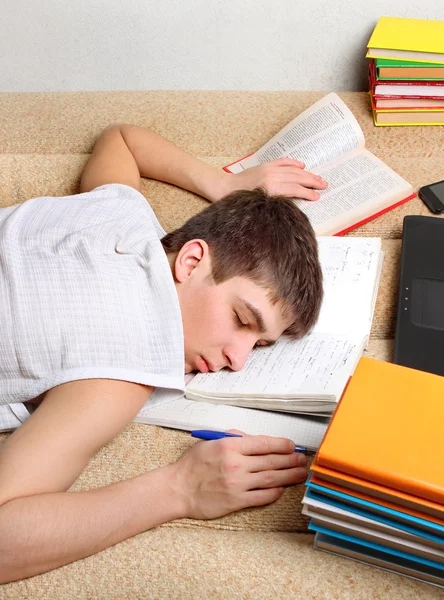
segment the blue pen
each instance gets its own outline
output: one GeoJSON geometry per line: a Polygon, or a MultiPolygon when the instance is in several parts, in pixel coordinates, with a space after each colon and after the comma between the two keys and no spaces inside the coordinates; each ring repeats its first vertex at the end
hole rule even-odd
{"type": "MultiPolygon", "coordinates": [[[[215,440],[227,437],[242,437],[242,435],[234,433],[218,431],[206,430],[195,430],[191,432],[191,436],[197,438],[204,440],[215,440]]],[[[310,448],[304,446],[296,445],[294,452],[298,452],[303,453],[307,455],[314,455],[317,450],[310,448]]]]}

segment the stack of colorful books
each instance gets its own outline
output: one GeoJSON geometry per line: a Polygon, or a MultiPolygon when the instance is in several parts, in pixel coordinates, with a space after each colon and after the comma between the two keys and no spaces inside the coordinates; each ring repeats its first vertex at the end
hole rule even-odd
{"type": "Polygon", "coordinates": [[[369,41],[367,57],[371,59],[369,67],[369,81],[374,123],[379,126],[422,125],[444,125],[444,21],[423,20],[404,18],[381,17],[378,22],[369,41]]]}
{"type": "Polygon", "coordinates": [[[311,468],[303,503],[303,514],[310,517],[310,529],[316,532],[314,544],[316,548],[402,574],[444,588],[444,452],[443,435],[444,413],[444,377],[364,357],[360,362],[334,414],[311,468]]]}

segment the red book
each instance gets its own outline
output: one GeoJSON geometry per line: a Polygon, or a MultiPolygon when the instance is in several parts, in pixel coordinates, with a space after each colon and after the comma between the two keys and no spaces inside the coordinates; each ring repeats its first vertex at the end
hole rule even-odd
{"type": "Polygon", "coordinates": [[[223,168],[228,172],[237,173],[263,163],[284,157],[293,158],[303,162],[307,170],[319,175],[328,182],[328,189],[319,190],[321,198],[316,201],[294,200],[309,219],[317,235],[341,235],[367,222],[405,202],[415,196],[412,186],[372,153],[365,148],[365,139],[361,128],[349,108],[336,94],[330,93],[294,119],[257,151],[223,168]]]}

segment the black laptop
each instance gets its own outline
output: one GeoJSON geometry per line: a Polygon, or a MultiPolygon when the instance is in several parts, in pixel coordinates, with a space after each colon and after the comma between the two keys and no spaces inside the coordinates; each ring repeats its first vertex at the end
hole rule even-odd
{"type": "Polygon", "coordinates": [[[437,217],[415,216],[406,216],[403,223],[402,251],[399,296],[398,301],[394,362],[397,364],[437,374],[444,375],[444,220],[437,217]]]}

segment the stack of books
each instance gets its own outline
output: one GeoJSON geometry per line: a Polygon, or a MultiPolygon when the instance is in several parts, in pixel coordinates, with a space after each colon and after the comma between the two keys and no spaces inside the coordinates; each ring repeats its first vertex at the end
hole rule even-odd
{"type": "Polygon", "coordinates": [[[378,126],[423,125],[444,125],[444,21],[423,20],[404,18],[381,17],[378,22],[369,41],[367,56],[370,60],[369,69],[369,82],[374,122],[378,126]]]}
{"type": "Polygon", "coordinates": [[[335,412],[312,465],[303,502],[303,514],[310,517],[310,529],[316,532],[314,544],[316,548],[402,574],[444,588],[444,447],[442,440],[444,417],[444,377],[368,358],[362,358],[335,412]]]}

